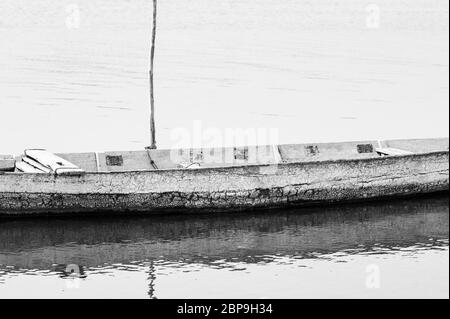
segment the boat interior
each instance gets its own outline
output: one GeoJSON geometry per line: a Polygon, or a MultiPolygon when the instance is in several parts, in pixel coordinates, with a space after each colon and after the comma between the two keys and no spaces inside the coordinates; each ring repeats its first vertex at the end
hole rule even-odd
{"type": "Polygon", "coordinates": [[[138,151],[122,151],[75,153],[52,153],[45,150],[27,150],[20,156],[6,155],[0,155],[0,173],[11,172],[24,173],[68,175],[79,175],[89,172],[120,172],[150,170],[190,169],[228,167],[232,166],[255,165],[302,162],[353,159],[359,159],[384,156],[394,156],[445,151],[449,151],[449,138],[440,138],[438,139],[418,139],[375,141],[362,141],[331,143],[272,145],[222,148],[146,150],[138,151]]]}

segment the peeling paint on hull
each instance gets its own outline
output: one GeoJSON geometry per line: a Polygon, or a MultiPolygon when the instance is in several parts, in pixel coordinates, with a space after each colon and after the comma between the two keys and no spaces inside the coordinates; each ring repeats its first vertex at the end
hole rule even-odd
{"type": "Polygon", "coordinates": [[[199,210],[224,211],[329,203],[423,194],[445,191],[449,189],[449,151],[421,154],[338,161],[290,163],[275,165],[263,165],[200,169],[196,170],[170,170],[100,173],[89,173],[78,177],[31,174],[5,173],[0,175],[0,215],[13,215],[81,213],[94,212],[130,212],[192,211],[199,210]]]}

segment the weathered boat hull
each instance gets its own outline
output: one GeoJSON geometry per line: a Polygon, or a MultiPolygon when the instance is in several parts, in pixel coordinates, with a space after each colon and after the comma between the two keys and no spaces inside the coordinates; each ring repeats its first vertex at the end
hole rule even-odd
{"type": "Polygon", "coordinates": [[[101,212],[147,212],[207,210],[212,211],[224,211],[300,205],[321,204],[423,194],[445,191],[449,189],[449,151],[441,151],[422,154],[366,158],[362,159],[289,163],[273,165],[258,165],[218,168],[164,170],[121,172],[107,172],[87,173],[82,176],[59,176],[48,174],[29,174],[7,173],[0,174],[0,215],[59,214],[101,212]]]}

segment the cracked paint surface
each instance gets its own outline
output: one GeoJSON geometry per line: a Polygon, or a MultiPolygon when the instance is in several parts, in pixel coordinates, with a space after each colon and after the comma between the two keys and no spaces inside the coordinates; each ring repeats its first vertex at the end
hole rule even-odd
{"type": "Polygon", "coordinates": [[[22,215],[36,213],[52,213],[106,211],[151,211],[204,209],[213,210],[235,210],[328,202],[348,201],[435,192],[449,190],[449,163],[448,152],[434,152],[436,153],[394,157],[385,157],[366,159],[319,162],[282,164],[274,166],[250,166],[188,170],[173,170],[103,173],[89,173],[81,177],[58,176],[42,174],[28,174],[6,173],[0,175],[0,214],[22,215]]]}

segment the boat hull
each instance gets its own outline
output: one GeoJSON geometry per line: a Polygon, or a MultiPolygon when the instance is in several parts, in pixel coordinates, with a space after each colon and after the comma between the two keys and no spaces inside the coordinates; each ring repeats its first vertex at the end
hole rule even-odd
{"type": "Polygon", "coordinates": [[[255,165],[221,168],[163,170],[126,172],[88,173],[82,176],[59,176],[47,174],[29,174],[7,173],[0,174],[0,215],[60,214],[106,212],[126,212],[130,214],[136,212],[209,211],[228,211],[301,205],[323,204],[425,194],[449,190],[449,151],[431,153],[348,160],[306,162],[271,165],[255,165]]]}

